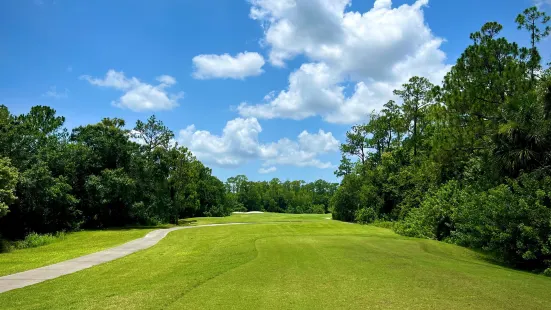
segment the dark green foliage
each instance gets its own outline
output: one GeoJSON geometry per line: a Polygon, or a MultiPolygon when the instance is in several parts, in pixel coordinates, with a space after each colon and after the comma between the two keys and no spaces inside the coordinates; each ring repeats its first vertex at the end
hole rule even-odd
{"type": "Polygon", "coordinates": [[[285,213],[312,213],[323,214],[329,212],[331,198],[335,192],[338,184],[320,180],[310,183],[306,183],[303,181],[289,181],[281,182],[279,179],[275,178],[268,182],[253,182],[248,180],[246,176],[242,175],[229,178],[225,185],[227,194],[226,199],[231,207],[231,211],[261,211],[285,213]]]}
{"type": "Polygon", "coordinates": [[[4,216],[8,213],[8,209],[9,205],[15,201],[16,197],[14,193],[17,182],[18,176],[18,171],[12,166],[9,159],[0,157],[0,217],[4,216]]]}
{"type": "Polygon", "coordinates": [[[372,208],[364,208],[357,210],[355,213],[355,221],[362,224],[367,224],[372,223],[377,220],[377,212],[372,208]]]}
{"type": "Polygon", "coordinates": [[[28,114],[17,116],[11,115],[6,107],[0,105],[0,234],[11,239],[21,239],[36,233],[45,234],[79,229],[142,224],[176,223],[180,216],[227,216],[231,211],[227,204],[224,184],[219,180],[185,148],[172,144],[173,133],[153,116],[145,123],[139,121],[132,131],[125,128],[124,119],[107,118],[98,123],[74,128],[70,134],[62,127],[66,119],[56,116],[55,110],[41,106],[33,107],[28,114]]]}
{"type": "Polygon", "coordinates": [[[451,233],[452,241],[459,244],[482,249],[493,253],[501,260],[517,267],[533,270],[542,270],[551,265],[551,178],[545,173],[540,171],[523,175],[516,180],[511,180],[487,191],[470,194],[464,204],[459,205],[452,218],[454,228],[451,233]]]}
{"type": "Polygon", "coordinates": [[[466,203],[465,193],[462,192],[457,181],[451,181],[426,195],[419,208],[414,209],[410,211],[404,221],[400,222],[395,226],[395,230],[399,233],[407,236],[443,240],[449,238],[451,231],[455,230],[453,218],[457,210],[466,203]]]}
{"type": "Polygon", "coordinates": [[[526,49],[499,36],[503,26],[494,22],[487,23],[477,32],[471,34],[472,45],[468,46],[446,76],[441,87],[434,87],[426,78],[414,77],[394,94],[401,97],[402,104],[398,106],[390,101],[379,114],[372,115],[368,124],[354,125],[341,149],[346,156],[358,155],[360,159],[354,164],[345,156],[337,175],[344,176],[341,185],[332,200],[333,219],[366,223],[376,220],[395,220],[394,229],[403,235],[447,241],[492,253],[496,259],[516,267],[542,272],[551,266],[551,142],[551,69],[542,67],[537,45],[543,38],[549,35],[548,16],[534,7],[527,10],[517,18],[519,28],[530,32],[531,46],[526,49]]]}

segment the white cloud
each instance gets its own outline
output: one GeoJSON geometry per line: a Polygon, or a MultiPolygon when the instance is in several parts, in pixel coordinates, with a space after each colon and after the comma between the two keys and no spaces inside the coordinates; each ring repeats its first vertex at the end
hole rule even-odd
{"type": "Polygon", "coordinates": [[[317,134],[311,134],[304,130],[298,137],[298,141],[301,148],[306,151],[313,152],[330,152],[339,150],[339,143],[333,136],[330,132],[325,133],[321,128],[317,134]]]}
{"type": "Polygon", "coordinates": [[[156,78],[159,82],[167,86],[170,86],[176,84],[176,81],[174,77],[167,75],[163,75],[156,78]]]}
{"type": "Polygon", "coordinates": [[[402,5],[393,9],[391,0],[376,0],[373,7],[367,12],[345,11],[350,4],[350,0],[252,0],[251,18],[260,21],[265,31],[264,44],[271,49],[269,59],[273,65],[284,66],[285,62],[299,55],[304,55],[312,61],[303,65],[289,76],[289,87],[275,96],[267,96],[264,103],[254,104],[242,103],[237,110],[245,117],[302,119],[316,115],[322,116],[326,121],[336,123],[354,123],[366,118],[372,110],[379,110],[385,102],[393,98],[392,91],[415,75],[425,76],[439,84],[450,67],[445,64],[446,54],[439,49],[444,40],[434,36],[424,19],[423,8],[428,4],[428,0],[417,0],[413,5],[402,5]],[[348,95],[345,86],[355,84],[353,93],[348,95]]]}
{"type": "Polygon", "coordinates": [[[541,8],[546,5],[548,6],[551,6],[551,0],[534,0],[534,6],[535,4],[538,8],[542,9],[541,8]]]}
{"type": "Polygon", "coordinates": [[[68,89],[64,89],[63,91],[58,91],[56,86],[53,86],[46,92],[41,96],[48,97],[58,99],[67,98],[69,93],[68,89]]]}
{"type": "Polygon", "coordinates": [[[277,169],[276,167],[272,166],[273,167],[265,168],[261,168],[257,171],[261,174],[267,174],[275,172],[277,169]]]}
{"type": "Polygon", "coordinates": [[[222,78],[243,79],[249,76],[257,76],[263,73],[262,67],[264,66],[265,62],[263,57],[259,54],[255,52],[246,52],[244,53],[239,53],[234,57],[228,54],[218,55],[199,55],[194,57],[192,61],[195,68],[193,75],[196,79],[207,79],[222,78]]]}
{"type": "Polygon", "coordinates": [[[183,97],[183,92],[173,93],[169,93],[166,89],[176,84],[175,78],[167,75],[163,75],[156,78],[160,84],[153,85],[142,82],[135,77],[127,78],[123,72],[118,72],[112,69],[106,73],[104,79],[96,78],[86,75],[79,77],[87,81],[91,84],[101,87],[113,88],[125,92],[117,101],[113,101],[112,105],[122,108],[127,108],[133,111],[147,111],[170,110],[179,105],[177,101],[183,97]]]}
{"type": "Polygon", "coordinates": [[[276,142],[265,144],[259,142],[258,137],[262,129],[256,118],[237,118],[228,122],[219,136],[206,131],[196,129],[194,125],[189,126],[179,132],[178,140],[179,144],[186,146],[201,160],[207,163],[226,167],[237,166],[256,159],[263,161],[263,166],[290,165],[302,167],[307,166],[322,168],[328,168],[334,166],[330,163],[321,161],[318,156],[325,153],[338,151],[339,142],[333,137],[332,133],[321,130],[317,133],[311,134],[304,130],[298,137],[298,141],[283,138],[276,142]]]}

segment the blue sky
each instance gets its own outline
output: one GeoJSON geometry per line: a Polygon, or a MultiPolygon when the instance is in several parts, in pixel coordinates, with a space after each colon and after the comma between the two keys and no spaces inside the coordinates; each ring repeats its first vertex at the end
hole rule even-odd
{"type": "MultiPolygon", "coordinates": [[[[319,178],[334,180],[333,172],[340,159],[338,146],[350,126],[364,120],[370,111],[376,110],[392,97],[390,92],[412,75],[425,75],[437,84],[469,42],[469,33],[478,30],[485,21],[496,20],[505,26],[503,35],[522,44],[527,42],[527,35],[516,30],[514,19],[520,11],[536,3],[531,0],[398,1],[382,0],[288,0],[132,1],[6,0],[0,2],[0,101],[14,113],[25,113],[33,105],[49,105],[67,118],[67,128],[100,121],[104,117],[121,117],[132,127],[136,120],[155,114],[174,131],[179,142],[188,147],[222,179],[238,174],[245,174],[252,180],[263,180],[272,178],[314,180],[319,178]]],[[[544,58],[549,59],[551,48],[548,39],[541,45],[544,58]]],[[[548,0],[537,3],[547,12],[550,8],[548,0]]]]}

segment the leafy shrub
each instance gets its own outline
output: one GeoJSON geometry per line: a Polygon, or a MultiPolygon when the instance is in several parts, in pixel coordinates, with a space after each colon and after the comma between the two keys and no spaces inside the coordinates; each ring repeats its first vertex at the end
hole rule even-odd
{"type": "Polygon", "coordinates": [[[232,211],[235,212],[247,212],[246,206],[245,208],[244,205],[240,203],[236,203],[238,204],[235,204],[232,211]]]}
{"type": "Polygon", "coordinates": [[[454,224],[452,219],[454,211],[464,202],[465,192],[461,191],[458,181],[451,181],[428,194],[422,202],[420,207],[410,211],[406,218],[395,226],[396,232],[406,236],[442,240],[448,238],[454,229],[454,224]]]}
{"type": "Polygon", "coordinates": [[[325,206],[320,204],[313,204],[311,208],[311,213],[316,214],[324,214],[325,212],[325,206]]]}
{"type": "Polygon", "coordinates": [[[130,214],[135,220],[135,222],[142,225],[151,226],[156,226],[162,223],[153,213],[154,212],[151,207],[145,206],[144,202],[140,201],[133,204],[131,209],[130,214]]]}
{"type": "Polygon", "coordinates": [[[543,275],[550,277],[551,277],[551,268],[547,268],[543,273],[543,275]]]}
{"type": "Polygon", "coordinates": [[[377,218],[377,214],[375,210],[371,208],[364,208],[357,210],[355,213],[355,221],[362,224],[368,224],[374,222],[377,218]]]}
{"type": "Polygon", "coordinates": [[[523,175],[516,180],[509,180],[507,184],[502,184],[486,191],[476,191],[469,187],[461,189],[457,182],[451,181],[428,195],[419,208],[412,210],[403,222],[397,224],[395,229],[398,233],[409,236],[442,240],[490,252],[501,261],[516,267],[540,271],[550,267],[551,255],[551,177],[545,175],[541,172],[523,175]]]}
{"type": "Polygon", "coordinates": [[[209,217],[222,217],[227,216],[232,212],[222,206],[211,206],[206,212],[205,210],[204,216],[209,217]]]}
{"type": "Polygon", "coordinates": [[[551,177],[543,175],[539,172],[523,175],[516,180],[512,180],[487,191],[474,195],[459,208],[454,216],[455,230],[452,234],[452,241],[459,244],[489,251],[505,262],[517,267],[535,270],[542,270],[550,266],[549,262],[551,258],[551,177]]]}
{"type": "Polygon", "coordinates": [[[19,249],[32,248],[41,246],[52,243],[61,239],[65,238],[65,232],[59,232],[54,235],[52,234],[38,234],[33,232],[27,235],[24,240],[14,242],[14,248],[19,249]]]}

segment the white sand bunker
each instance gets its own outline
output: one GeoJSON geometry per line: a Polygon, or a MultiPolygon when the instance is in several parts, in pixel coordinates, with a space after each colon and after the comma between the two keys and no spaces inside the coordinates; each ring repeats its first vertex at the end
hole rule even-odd
{"type": "Polygon", "coordinates": [[[231,212],[234,214],[261,214],[265,212],[257,211],[250,211],[248,212],[231,212]]]}

